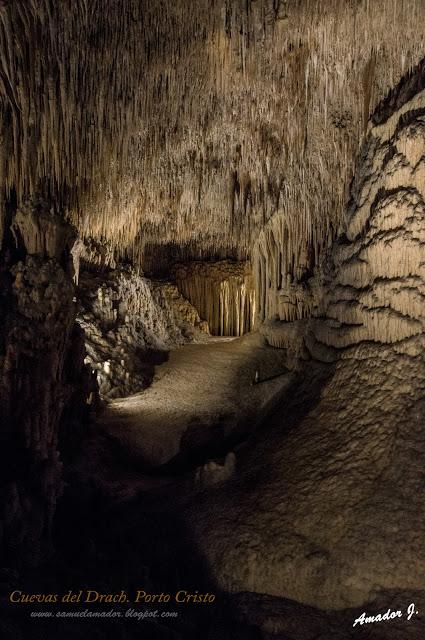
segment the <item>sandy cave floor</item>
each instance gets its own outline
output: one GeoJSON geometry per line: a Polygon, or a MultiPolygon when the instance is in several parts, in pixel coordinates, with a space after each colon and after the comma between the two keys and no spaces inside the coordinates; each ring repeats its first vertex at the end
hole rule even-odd
{"type": "Polygon", "coordinates": [[[293,375],[285,368],[286,352],[267,345],[264,339],[256,332],[237,339],[221,339],[213,338],[206,344],[191,344],[170,352],[168,361],[157,367],[153,384],[143,392],[126,398],[111,401],[97,421],[97,427],[117,441],[130,457],[144,468],[160,467],[182,455],[191,456],[194,452],[203,450],[207,460],[209,446],[212,451],[220,449],[229,438],[241,436],[254,427],[293,380],[293,375]]]}

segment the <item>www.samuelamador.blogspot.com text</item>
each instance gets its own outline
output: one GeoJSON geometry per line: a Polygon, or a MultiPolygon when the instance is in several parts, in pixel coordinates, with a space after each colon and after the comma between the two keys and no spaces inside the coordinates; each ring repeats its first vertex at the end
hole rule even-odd
{"type": "Polygon", "coordinates": [[[54,618],[61,619],[69,619],[71,618],[80,620],[83,619],[91,620],[96,619],[122,619],[143,621],[146,620],[166,619],[170,620],[179,618],[179,612],[175,610],[158,611],[158,609],[152,610],[147,609],[137,610],[130,608],[124,611],[117,608],[107,610],[97,611],[86,609],[80,610],[63,610],[54,612],[45,610],[39,611],[30,610],[29,617],[36,619],[54,618]]]}

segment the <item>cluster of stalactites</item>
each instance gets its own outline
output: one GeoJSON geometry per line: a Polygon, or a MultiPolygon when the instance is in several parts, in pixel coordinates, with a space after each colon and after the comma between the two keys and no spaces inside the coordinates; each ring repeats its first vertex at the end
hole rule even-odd
{"type": "Polygon", "coordinates": [[[275,215],[260,233],[253,247],[253,264],[259,321],[270,320],[277,320],[291,322],[309,317],[314,305],[314,297],[307,281],[312,274],[314,267],[317,263],[320,246],[321,230],[312,225],[310,219],[306,219],[305,226],[300,228],[293,219],[280,215],[275,215]],[[316,247],[316,255],[312,252],[311,247],[316,247]]]}
{"type": "Polygon", "coordinates": [[[254,283],[250,268],[247,263],[237,263],[229,261],[221,261],[213,263],[205,263],[195,262],[184,265],[175,265],[174,270],[174,275],[178,287],[184,297],[188,299],[197,310],[201,318],[207,321],[212,334],[223,336],[241,336],[255,328],[256,315],[254,283]]]}
{"type": "Polygon", "coordinates": [[[82,236],[102,237],[114,244],[118,257],[131,251],[140,256],[139,244],[154,242],[182,244],[199,241],[209,247],[229,248],[229,255],[246,256],[263,225],[275,214],[289,217],[299,236],[309,226],[318,230],[310,240],[313,251],[326,244],[339,225],[354,157],[371,110],[403,73],[424,54],[423,0],[382,0],[378,2],[331,0],[286,3],[273,0],[200,1],[80,0],[17,0],[0,7],[0,103],[3,111],[0,180],[10,192],[14,188],[19,204],[40,192],[64,207],[82,236]]]}

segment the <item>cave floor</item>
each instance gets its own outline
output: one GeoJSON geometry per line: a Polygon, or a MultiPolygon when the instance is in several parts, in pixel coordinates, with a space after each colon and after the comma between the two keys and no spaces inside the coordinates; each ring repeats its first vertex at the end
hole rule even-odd
{"type": "MultiPolygon", "coordinates": [[[[99,628],[99,640],[145,638],[188,640],[260,640],[347,640],[388,640],[396,637],[389,626],[353,627],[353,622],[363,611],[362,607],[328,611],[252,589],[232,592],[219,586],[211,569],[211,562],[194,538],[193,531],[205,517],[212,532],[219,527],[221,510],[227,526],[221,529],[220,550],[228,563],[228,540],[234,540],[239,522],[247,520],[230,513],[227,503],[232,497],[242,506],[286,469],[298,448],[282,446],[282,429],[289,435],[318,404],[326,385],[334,380],[334,368],[307,362],[304,384],[285,368],[286,351],[268,347],[259,334],[250,334],[241,339],[210,342],[204,345],[191,345],[170,353],[169,361],[158,367],[152,387],[143,393],[110,403],[98,420],[74,463],[66,466],[66,490],[59,505],[55,528],[55,544],[58,554],[51,571],[68,587],[81,584],[82,576],[91,575],[91,587],[106,593],[122,587],[132,592],[141,587],[154,592],[172,592],[181,588],[218,593],[218,606],[207,610],[186,610],[179,620],[165,627],[143,622],[99,628]],[[196,487],[196,471],[208,460],[217,459],[220,442],[224,458],[227,451],[236,451],[238,460],[234,477],[221,486],[202,488],[196,487]],[[150,450],[143,443],[161,438],[164,450],[149,459],[150,450]],[[189,451],[180,469],[171,466],[183,449],[189,451]],[[240,442],[231,442],[232,428],[240,442]],[[266,464],[271,455],[276,464],[266,464]],[[227,441],[224,426],[231,432],[227,441]],[[257,371],[259,382],[252,385],[257,371]],[[75,535],[75,521],[80,527],[75,535]]],[[[387,591],[367,610],[378,611],[423,602],[423,593],[407,590],[387,591]]],[[[273,530],[273,521],[283,517],[273,504],[260,499],[248,507],[254,519],[270,512],[267,532],[273,530]]],[[[404,640],[417,640],[423,628],[402,623],[397,628],[397,637],[404,640]]],[[[285,492],[285,486],[278,482],[276,494],[279,500],[285,492]]],[[[48,628],[42,640],[56,640],[48,628]]],[[[282,538],[274,533],[273,542],[282,538]]]]}
{"type": "Polygon", "coordinates": [[[170,352],[168,361],[157,367],[152,385],[144,391],[126,398],[111,401],[97,420],[97,427],[118,443],[123,453],[143,469],[162,468],[166,465],[200,462],[219,456],[229,450],[229,442],[236,442],[245,437],[274,405],[277,399],[293,380],[293,375],[286,367],[286,353],[282,350],[268,346],[263,337],[255,332],[238,339],[222,339],[212,338],[207,344],[191,344],[170,352]]]}

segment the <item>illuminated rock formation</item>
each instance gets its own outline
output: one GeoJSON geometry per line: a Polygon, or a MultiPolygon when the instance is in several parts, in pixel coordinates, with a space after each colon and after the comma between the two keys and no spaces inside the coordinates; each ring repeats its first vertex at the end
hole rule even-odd
{"type": "Polygon", "coordinates": [[[201,317],[207,321],[213,335],[230,336],[241,336],[245,333],[255,329],[256,321],[255,292],[250,268],[248,264],[225,261],[208,263],[197,262],[184,265],[175,265],[173,272],[178,288],[182,293],[194,306],[198,311],[201,317]]]}
{"type": "Polygon", "coordinates": [[[309,317],[313,307],[313,297],[307,286],[305,281],[312,271],[315,264],[314,257],[307,250],[308,245],[307,238],[312,229],[304,228],[300,235],[297,227],[292,229],[284,215],[275,214],[260,233],[253,249],[253,260],[259,320],[271,320],[292,321],[309,317]]]}
{"type": "Polygon", "coordinates": [[[62,489],[62,465],[78,447],[85,420],[99,393],[113,399],[103,417],[108,439],[118,425],[135,461],[150,468],[193,462],[197,501],[185,507],[186,526],[220,588],[284,596],[327,609],[361,605],[381,591],[423,588],[421,537],[425,516],[421,501],[425,372],[424,355],[425,65],[406,75],[425,55],[424,0],[149,0],[0,0],[0,495],[0,566],[37,563],[51,548],[49,539],[58,496],[62,489]],[[163,412],[159,412],[155,385],[136,397],[116,398],[144,388],[152,378],[155,359],[171,348],[214,335],[239,336],[259,326],[260,332],[235,341],[210,338],[209,343],[174,352],[157,375],[163,412]],[[267,414],[283,391],[288,397],[260,431],[257,414],[267,414]],[[403,75],[406,80],[375,109],[403,75]]]}
{"type": "Polygon", "coordinates": [[[419,533],[425,526],[425,514],[422,496],[423,418],[425,414],[425,325],[424,321],[425,249],[425,200],[424,159],[425,67],[421,64],[413,78],[407,78],[376,113],[358,161],[346,223],[346,231],[333,246],[333,266],[324,287],[323,316],[312,321],[311,353],[329,351],[333,365],[323,366],[312,360],[303,367],[303,378],[295,395],[286,399],[268,428],[237,461],[242,477],[205,502],[203,517],[190,518],[204,553],[220,585],[226,589],[278,595],[323,608],[357,607],[389,592],[398,593],[423,589],[422,537],[419,533]],[[232,525],[232,537],[227,536],[230,521],[232,525]]]}
{"type": "Polygon", "coordinates": [[[297,254],[316,257],[327,246],[339,227],[354,159],[370,113],[381,98],[423,54],[422,0],[363,2],[340,0],[281,2],[275,0],[239,1],[179,0],[175,2],[122,0],[105,4],[41,0],[36,3],[18,0],[0,7],[1,101],[7,114],[1,175],[8,190],[16,190],[18,206],[41,190],[66,210],[82,236],[108,239],[121,255],[132,254],[137,262],[147,244],[193,243],[204,257],[218,252],[246,259],[268,220],[278,214],[290,234],[282,274],[300,268],[297,254]]]}
{"type": "Polygon", "coordinates": [[[191,304],[180,295],[175,285],[168,283],[154,283],[133,270],[123,269],[105,272],[101,275],[84,272],[81,278],[79,292],[83,306],[77,320],[85,332],[87,353],[86,361],[96,373],[101,395],[105,398],[126,396],[141,390],[149,385],[153,376],[154,364],[166,359],[168,350],[192,340],[202,341],[208,334],[208,327],[191,304]]]}
{"type": "Polygon", "coordinates": [[[315,333],[319,341],[338,348],[368,341],[389,344],[399,343],[398,349],[403,350],[404,341],[409,345],[408,338],[423,334],[425,327],[425,124],[423,108],[424,98],[421,92],[380,125],[371,129],[362,151],[348,215],[345,242],[337,245],[334,254],[334,274],[324,301],[324,309],[328,320],[315,322],[315,333]]]}

